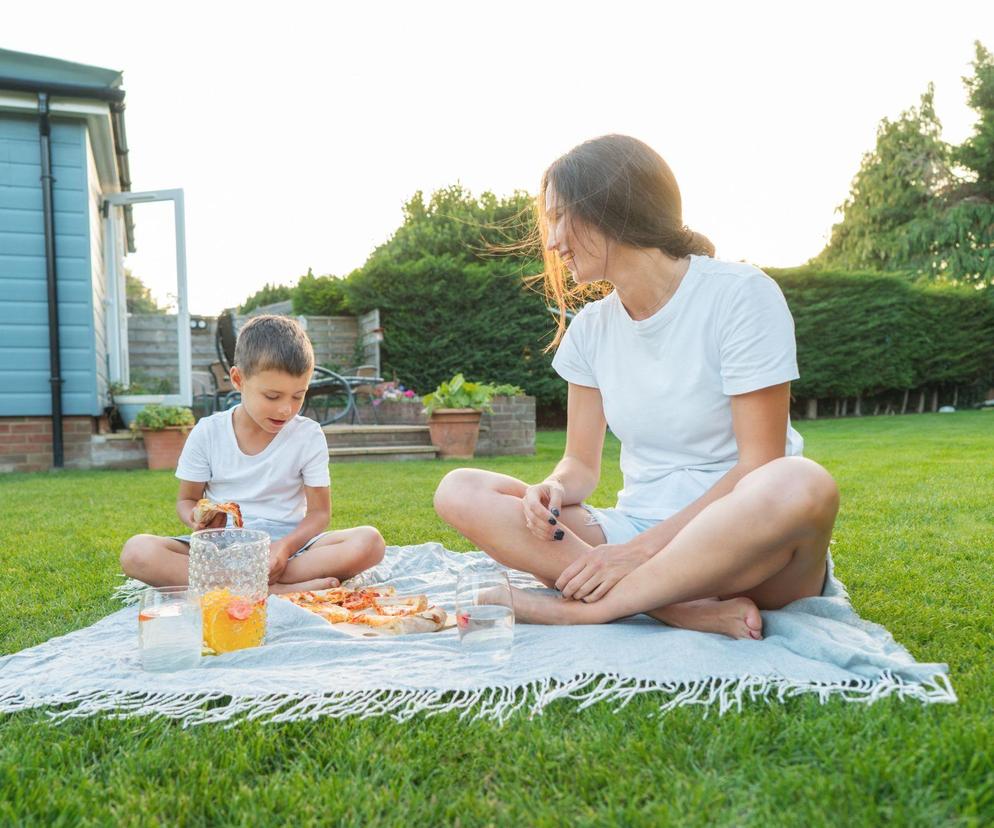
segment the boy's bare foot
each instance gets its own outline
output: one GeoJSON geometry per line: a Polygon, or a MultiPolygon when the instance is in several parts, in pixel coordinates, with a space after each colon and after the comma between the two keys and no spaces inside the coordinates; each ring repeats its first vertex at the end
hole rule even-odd
{"type": "MultiPolygon", "coordinates": [[[[698,631],[718,633],[739,639],[762,639],[762,619],[756,604],[748,598],[739,597],[725,600],[707,599],[668,607],[650,614],[670,625],[698,631]]],[[[569,600],[535,590],[525,590],[512,588],[515,620],[524,623],[552,625],[601,623],[604,619],[596,603],[569,600]]]]}
{"type": "Polygon", "coordinates": [[[762,619],[758,606],[750,599],[743,596],[724,600],[713,598],[672,605],[649,613],[654,617],[670,626],[697,631],[722,634],[738,639],[760,640],[762,636],[762,619]]]}
{"type": "Polygon", "coordinates": [[[275,583],[270,585],[269,590],[270,594],[283,594],[292,592],[313,591],[328,589],[340,586],[339,580],[335,578],[320,578],[296,583],[275,583]]]}

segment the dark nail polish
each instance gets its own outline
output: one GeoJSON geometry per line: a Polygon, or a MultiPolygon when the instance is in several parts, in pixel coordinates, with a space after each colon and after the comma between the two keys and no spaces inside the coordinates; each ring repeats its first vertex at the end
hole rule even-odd
{"type": "Polygon", "coordinates": [[[550,525],[557,525],[557,520],[554,518],[549,518],[548,521],[550,525]]]}
{"type": "Polygon", "coordinates": [[[563,530],[559,528],[554,534],[554,539],[558,541],[563,539],[565,534],[563,530]]]}
{"type": "Polygon", "coordinates": [[[558,518],[560,515],[560,510],[557,508],[553,508],[551,511],[554,516],[558,518]]]}

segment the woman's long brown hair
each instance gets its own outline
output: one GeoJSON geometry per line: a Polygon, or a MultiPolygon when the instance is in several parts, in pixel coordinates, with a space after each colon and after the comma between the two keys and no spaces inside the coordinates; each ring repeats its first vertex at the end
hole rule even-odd
{"type": "Polygon", "coordinates": [[[714,256],[714,246],[706,237],[689,229],[682,223],[682,199],[673,173],[662,157],[646,144],[632,137],[621,135],[606,135],[580,144],[552,163],[543,175],[535,205],[537,230],[540,238],[545,270],[534,281],[541,279],[547,299],[558,312],[556,333],[548,348],[555,348],[565,332],[567,311],[575,310],[587,301],[604,296],[612,288],[605,282],[569,286],[568,272],[558,253],[546,249],[549,230],[545,206],[547,190],[551,187],[556,196],[557,208],[564,212],[572,227],[577,222],[597,230],[616,242],[639,248],[655,248],[676,259],[692,254],[714,256]]]}

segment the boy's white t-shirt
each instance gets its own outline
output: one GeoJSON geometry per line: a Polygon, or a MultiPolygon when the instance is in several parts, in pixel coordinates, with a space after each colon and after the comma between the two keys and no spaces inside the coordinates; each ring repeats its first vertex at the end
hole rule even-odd
{"type": "MultiPolygon", "coordinates": [[[[778,284],[752,265],[692,256],[690,266],[673,296],[659,311],[641,322],[632,319],[615,292],[584,307],[570,323],[553,360],[553,367],[567,382],[600,389],[608,425],[620,441],[624,487],[618,494],[617,509],[634,517],[665,520],[704,494],[738,461],[738,450],[732,426],[731,397],[799,378],[793,320],[778,284]]],[[[787,455],[801,455],[804,441],[788,422],[784,445],[787,455]]]]}
{"type": "Polygon", "coordinates": [[[236,407],[201,419],[190,432],[177,465],[176,477],[182,480],[208,483],[203,496],[216,502],[239,502],[246,528],[263,528],[274,536],[288,533],[306,516],[306,501],[304,486],[325,487],[330,485],[328,447],[324,433],[317,422],[299,415],[288,421],[267,447],[258,454],[248,455],[242,452],[235,437],[233,415],[236,407]]]}

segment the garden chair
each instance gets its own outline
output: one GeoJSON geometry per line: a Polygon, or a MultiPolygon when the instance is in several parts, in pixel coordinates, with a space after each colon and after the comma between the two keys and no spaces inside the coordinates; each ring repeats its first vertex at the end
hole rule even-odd
{"type": "MultiPolygon", "coordinates": [[[[374,423],[378,423],[376,386],[384,381],[378,374],[375,365],[367,364],[358,366],[351,370],[345,379],[350,382],[353,393],[358,399],[362,394],[370,404],[373,414],[374,423]]],[[[360,420],[357,406],[353,413],[353,422],[357,424],[360,420]]]]}
{"type": "MultiPolygon", "coordinates": [[[[351,382],[346,378],[322,366],[315,366],[301,413],[316,420],[323,426],[342,420],[351,413],[355,417],[355,403],[351,382]]],[[[230,382],[230,369],[234,363],[235,345],[237,337],[235,314],[231,309],[225,311],[218,317],[215,338],[215,345],[219,362],[225,378],[230,382]]],[[[220,397],[222,411],[232,407],[240,401],[240,393],[233,389],[220,397]]]]}

